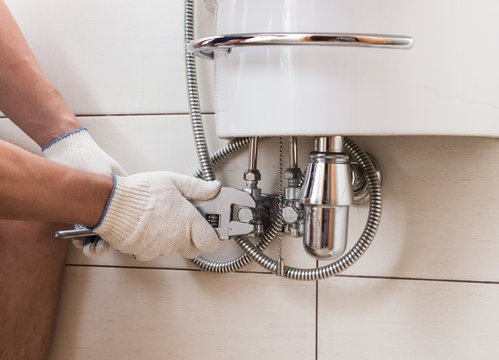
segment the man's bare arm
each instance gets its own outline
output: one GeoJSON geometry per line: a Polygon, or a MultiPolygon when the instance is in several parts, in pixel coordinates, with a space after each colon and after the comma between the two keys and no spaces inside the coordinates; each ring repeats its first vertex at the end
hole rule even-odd
{"type": "Polygon", "coordinates": [[[10,12],[4,2],[0,0],[0,108],[7,116],[29,136],[42,147],[46,145],[51,141],[71,131],[81,127],[80,123],[64,102],[60,94],[44,75],[40,67],[10,12]]]}
{"type": "Polygon", "coordinates": [[[0,141],[0,153],[2,157],[0,164],[0,219],[33,220],[85,225],[90,227],[96,225],[101,217],[113,187],[113,177],[106,175],[95,174],[65,166],[39,157],[5,141],[0,141]]]}

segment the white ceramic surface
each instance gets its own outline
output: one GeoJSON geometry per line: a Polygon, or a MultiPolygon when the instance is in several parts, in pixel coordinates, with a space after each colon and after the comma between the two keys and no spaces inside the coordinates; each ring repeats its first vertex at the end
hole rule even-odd
{"type": "Polygon", "coordinates": [[[491,0],[423,0],[417,1],[399,0],[218,0],[216,34],[267,32],[333,32],[390,34],[413,36],[416,45],[410,50],[332,47],[275,47],[234,49],[231,54],[216,60],[216,106],[218,135],[223,137],[265,135],[306,135],[329,134],[362,135],[462,135],[499,136],[499,48],[496,43],[499,36],[499,3],[491,0]]]}

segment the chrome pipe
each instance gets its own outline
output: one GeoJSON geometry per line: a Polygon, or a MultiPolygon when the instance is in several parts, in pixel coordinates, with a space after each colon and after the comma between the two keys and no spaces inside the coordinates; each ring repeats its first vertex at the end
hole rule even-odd
{"type": "Polygon", "coordinates": [[[314,144],[314,151],[324,153],[344,153],[345,151],[343,142],[343,136],[332,136],[330,137],[316,137],[314,144]]]}
{"type": "Polygon", "coordinates": [[[348,230],[349,206],[353,204],[353,195],[351,173],[348,154],[344,154],[343,137],[339,136],[332,137],[317,137],[315,143],[315,151],[311,153],[303,187],[300,201],[304,206],[304,231],[303,242],[306,252],[315,259],[322,260],[331,260],[340,257],[346,249],[348,230]]]}
{"type": "Polygon", "coordinates": [[[233,48],[243,47],[264,46],[312,46],[316,45],[325,46],[358,47],[399,49],[410,49],[414,44],[413,39],[406,36],[375,34],[326,33],[244,33],[240,34],[234,34],[218,35],[194,40],[190,42],[188,51],[197,56],[208,59],[213,59],[218,55],[229,54],[233,48]]]}
{"type": "Polygon", "coordinates": [[[295,136],[291,136],[293,137],[289,137],[289,149],[290,163],[289,167],[293,169],[298,167],[298,154],[297,137],[295,136]]]}
{"type": "Polygon", "coordinates": [[[257,168],[257,164],[258,144],[258,137],[251,137],[250,140],[249,158],[249,162],[248,169],[251,170],[256,170],[257,168]]]}
{"type": "Polygon", "coordinates": [[[261,180],[261,174],[257,167],[258,138],[255,137],[250,138],[249,161],[248,169],[244,173],[243,179],[246,181],[246,185],[242,190],[247,192],[258,202],[261,198],[261,190],[258,186],[258,182],[261,180]]]}

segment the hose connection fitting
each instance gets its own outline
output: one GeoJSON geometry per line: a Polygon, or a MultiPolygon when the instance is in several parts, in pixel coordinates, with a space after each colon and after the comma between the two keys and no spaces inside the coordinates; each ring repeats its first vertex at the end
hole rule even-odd
{"type": "Polygon", "coordinates": [[[259,170],[257,169],[247,169],[244,174],[243,178],[246,184],[246,185],[243,190],[249,193],[257,202],[261,197],[261,190],[262,189],[258,188],[258,183],[261,179],[261,174],[259,170]]]}
{"type": "Polygon", "coordinates": [[[253,137],[250,139],[248,168],[244,173],[243,178],[246,184],[242,190],[250,194],[254,199],[256,203],[256,209],[244,208],[238,209],[238,217],[240,221],[249,223],[254,225],[254,231],[248,236],[257,237],[263,236],[264,228],[264,223],[262,213],[266,212],[263,207],[261,190],[258,186],[258,183],[261,179],[261,174],[257,167],[258,141],[258,137],[253,137]]]}
{"type": "Polygon", "coordinates": [[[301,194],[301,189],[300,182],[302,175],[300,168],[296,167],[292,168],[288,168],[285,173],[285,178],[289,184],[284,188],[283,199],[283,206],[282,215],[283,219],[286,224],[286,228],[285,231],[289,233],[291,237],[298,238],[303,236],[303,206],[300,202],[301,194]]]}

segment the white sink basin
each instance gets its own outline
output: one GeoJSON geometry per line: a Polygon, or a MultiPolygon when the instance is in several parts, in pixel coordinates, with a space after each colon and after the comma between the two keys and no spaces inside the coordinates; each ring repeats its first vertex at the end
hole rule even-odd
{"type": "Polygon", "coordinates": [[[359,33],[406,35],[413,37],[416,43],[411,50],[402,50],[316,46],[284,46],[235,48],[230,54],[216,59],[216,105],[217,133],[219,137],[294,135],[454,135],[499,136],[499,2],[489,0],[326,0],[216,0],[216,34],[260,33],[264,32],[359,33]]]}

